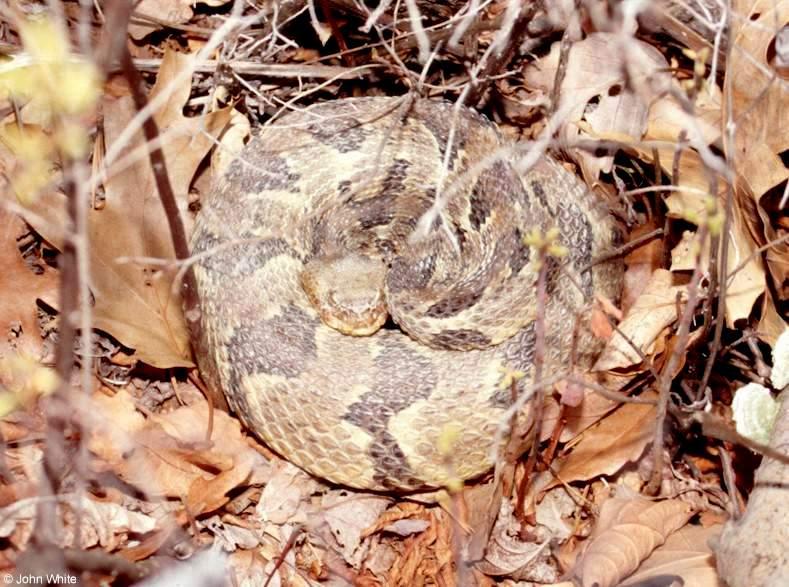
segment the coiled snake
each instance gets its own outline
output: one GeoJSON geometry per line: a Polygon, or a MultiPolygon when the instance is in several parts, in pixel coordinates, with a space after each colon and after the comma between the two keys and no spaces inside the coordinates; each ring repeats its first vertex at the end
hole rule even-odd
{"type": "Polygon", "coordinates": [[[202,336],[197,359],[208,383],[222,389],[240,418],[273,449],[311,473],[342,485],[375,490],[428,488],[478,476],[492,467],[492,455],[511,422],[506,413],[514,398],[505,375],[518,370],[527,375],[517,384],[521,391],[529,381],[535,349],[536,254],[523,241],[530,229],[557,226],[569,252],[564,263],[548,260],[546,319],[546,367],[567,364],[575,329],[579,365],[588,366],[599,345],[582,325],[589,313],[585,305],[597,292],[615,299],[621,283],[621,264],[615,261],[590,267],[593,258],[609,248],[617,234],[611,219],[575,177],[547,156],[521,177],[504,156],[506,143],[492,122],[470,110],[437,101],[379,97],[335,100],[295,112],[264,128],[235,159],[203,203],[192,240],[193,254],[203,254],[194,268],[201,305],[202,336]]]}

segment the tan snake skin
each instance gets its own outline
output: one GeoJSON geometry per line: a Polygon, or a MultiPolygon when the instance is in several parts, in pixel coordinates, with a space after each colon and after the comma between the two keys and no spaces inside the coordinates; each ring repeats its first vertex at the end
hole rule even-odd
{"type": "Polygon", "coordinates": [[[281,455],[313,474],[339,484],[374,490],[411,490],[434,487],[478,476],[491,468],[497,439],[506,438],[511,389],[502,384],[506,372],[523,371],[520,390],[530,382],[535,343],[535,254],[522,240],[530,229],[558,227],[568,252],[565,265],[551,259],[548,274],[546,367],[566,367],[578,315],[578,366],[587,368],[600,345],[583,327],[594,293],[616,298],[621,285],[622,263],[614,261],[580,272],[618,238],[612,219],[569,171],[545,156],[522,178],[505,159],[491,157],[506,144],[494,124],[465,108],[453,123],[453,104],[400,98],[356,98],[326,102],[285,116],[265,128],[244,149],[204,201],[192,239],[193,253],[204,254],[195,269],[202,312],[198,359],[204,378],[222,391],[245,424],[281,455]],[[327,271],[329,297],[346,295],[332,283],[357,287],[356,267],[382,267],[382,296],[391,320],[369,336],[348,336],[325,324],[303,288],[305,263],[323,267],[326,259],[334,260],[327,271]],[[418,222],[434,203],[438,190],[447,200],[423,240],[413,238],[418,222]],[[449,172],[441,179],[445,160],[449,172]]]}

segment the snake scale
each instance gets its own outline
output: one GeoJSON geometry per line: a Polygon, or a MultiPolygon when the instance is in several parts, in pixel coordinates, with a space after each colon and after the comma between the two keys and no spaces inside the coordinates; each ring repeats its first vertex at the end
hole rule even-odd
{"type": "Polygon", "coordinates": [[[589,300],[597,293],[616,299],[622,280],[621,262],[590,263],[619,237],[613,220],[573,174],[545,155],[524,175],[508,160],[507,142],[488,118],[446,102],[422,99],[371,97],[338,99],[295,111],[262,128],[234,160],[203,201],[192,240],[203,335],[197,346],[199,367],[209,384],[222,391],[243,422],[277,452],[312,474],[342,485],[373,490],[412,490],[438,487],[487,472],[512,420],[506,414],[514,399],[506,373],[523,372],[516,391],[526,393],[535,353],[537,254],[523,242],[529,230],[557,227],[568,254],[561,262],[549,257],[547,270],[546,367],[567,365],[574,337],[577,345],[577,366],[589,366],[600,345],[585,328],[589,300]]]}

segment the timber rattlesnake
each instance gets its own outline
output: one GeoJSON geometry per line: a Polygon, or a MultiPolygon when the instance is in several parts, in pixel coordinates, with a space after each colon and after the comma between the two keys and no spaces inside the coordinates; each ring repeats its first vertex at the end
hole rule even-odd
{"type": "MultiPolygon", "coordinates": [[[[507,372],[521,371],[520,390],[529,382],[534,352],[536,256],[522,240],[530,229],[557,226],[569,253],[564,268],[552,260],[548,276],[546,367],[567,364],[577,315],[589,316],[583,304],[597,292],[615,299],[621,284],[621,262],[610,262],[580,272],[613,243],[614,223],[575,177],[547,156],[521,177],[506,159],[494,156],[506,144],[492,122],[466,108],[454,116],[452,103],[377,97],[336,100],[291,113],[263,129],[236,158],[203,203],[192,241],[194,254],[206,253],[195,268],[201,307],[202,338],[197,359],[208,382],[224,391],[230,404],[248,426],[283,456],[315,475],[353,487],[382,490],[436,487],[488,471],[496,443],[509,424],[505,414],[512,401],[511,389],[502,383],[507,372]],[[413,236],[431,210],[432,220],[421,240],[413,236]],[[432,209],[438,193],[446,205],[432,209]],[[370,334],[352,337],[338,330],[370,334]]],[[[587,368],[600,345],[581,327],[578,338],[578,365],[587,368]]]]}

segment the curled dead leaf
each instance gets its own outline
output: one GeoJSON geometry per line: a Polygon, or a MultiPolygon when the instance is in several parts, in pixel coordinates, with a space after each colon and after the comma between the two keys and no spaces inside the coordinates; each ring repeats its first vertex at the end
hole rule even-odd
{"type": "Polygon", "coordinates": [[[260,454],[249,446],[237,420],[220,411],[214,413],[214,437],[222,442],[205,443],[205,427],[197,424],[208,422],[208,406],[204,401],[178,408],[166,414],[156,415],[146,418],[136,410],[133,399],[126,391],[122,390],[111,397],[98,393],[84,405],[83,416],[94,432],[88,443],[91,451],[123,479],[151,496],[170,496],[184,499],[194,515],[214,510],[228,501],[227,493],[239,485],[259,483],[269,475],[270,467],[260,454]]]}
{"type": "Polygon", "coordinates": [[[492,532],[484,560],[477,565],[478,570],[486,574],[496,576],[508,576],[516,580],[535,581],[539,583],[552,583],[558,579],[559,573],[551,559],[550,542],[550,534],[544,530],[537,541],[523,541],[518,538],[518,529],[521,523],[513,516],[513,508],[509,500],[503,500],[497,521],[492,532]]]}
{"type": "Polygon", "coordinates": [[[635,571],[646,557],[657,547],[664,543],[669,535],[685,525],[694,512],[690,504],[676,499],[653,502],[635,494],[614,497],[604,501],[600,516],[592,536],[581,558],[577,561],[576,574],[584,587],[612,587],[635,571]]]}
{"type": "MultiPolygon", "coordinates": [[[[570,453],[556,464],[557,479],[548,487],[580,480],[586,480],[602,475],[613,475],[625,465],[638,459],[654,436],[655,405],[626,403],[592,427],[583,432],[573,445],[570,453]]],[[[644,399],[656,399],[656,393],[640,395],[644,399]]]]}
{"type": "Polygon", "coordinates": [[[636,572],[621,583],[621,587],[635,587],[646,584],[650,581],[661,580],[672,577],[680,584],[696,587],[723,587],[716,570],[714,556],[708,542],[721,533],[721,523],[708,527],[689,525],[670,535],[664,544],[659,547],[641,564],[636,572]]]}
{"type": "Polygon", "coordinates": [[[671,272],[659,268],[652,275],[646,287],[619,325],[619,332],[615,332],[593,368],[594,371],[602,371],[627,368],[641,363],[641,359],[633,345],[641,351],[643,355],[648,356],[654,351],[657,340],[668,326],[677,319],[678,301],[686,296],[686,287],[674,284],[671,272]]]}

